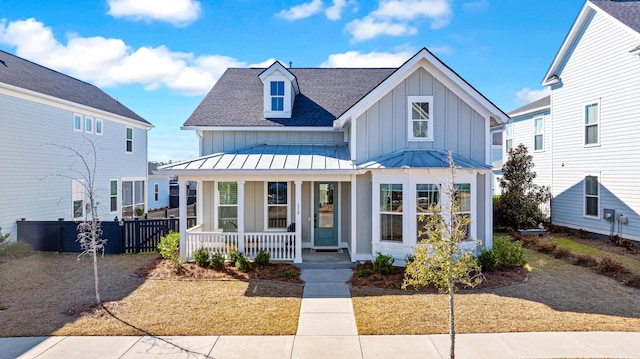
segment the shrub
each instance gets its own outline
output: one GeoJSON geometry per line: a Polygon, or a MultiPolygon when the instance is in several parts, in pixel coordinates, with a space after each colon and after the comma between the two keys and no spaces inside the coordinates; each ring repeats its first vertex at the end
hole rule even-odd
{"type": "Polygon", "coordinates": [[[362,268],[364,269],[360,269],[358,273],[358,276],[362,278],[363,277],[368,277],[372,275],[372,273],[371,269],[367,268],[362,268]]]}
{"type": "Polygon", "coordinates": [[[240,271],[245,272],[249,272],[251,269],[251,264],[248,259],[241,254],[238,254],[237,258],[235,262],[235,267],[237,267],[240,271]]]}
{"type": "Polygon", "coordinates": [[[571,262],[575,265],[591,268],[599,266],[597,260],[592,257],[588,255],[583,255],[579,254],[573,256],[571,262]]]}
{"type": "Polygon", "coordinates": [[[598,267],[598,272],[603,273],[625,273],[629,271],[624,267],[624,265],[623,264],[614,260],[609,257],[604,257],[601,261],[598,267]]]}
{"type": "Polygon", "coordinates": [[[393,257],[389,255],[385,255],[379,252],[373,262],[373,269],[378,272],[384,275],[388,274],[391,272],[394,261],[393,257]]]}
{"type": "Polygon", "coordinates": [[[182,268],[182,261],[180,257],[180,253],[179,248],[180,236],[178,232],[171,231],[165,236],[161,237],[160,241],[157,247],[160,254],[163,258],[168,259],[172,261],[174,265],[174,270],[177,272],[181,272],[182,268]]]}
{"type": "Polygon", "coordinates": [[[218,271],[221,271],[224,267],[225,258],[224,257],[220,252],[215,252],[214,254],[210,256],[210,263],[209,263],[211,267],[218,271]]]}
{"type": "Polygon", "coordinates": [[[255,258],[255,262],[259,265],[261,266],[265,266],[269,264],[270,262],[270,254],[261,248],[255,258]]]}
{"type": "Polygon", "coordinates": [[[505,266],[511,268],[511,267],[522,266],[526,264],[525,252],[521,241],[512,241],[508,238],[504,237],[497,237],[493,244],[493,250],[497,260],[505,266]]]}
{"type": "Polygon", "coordinates": [[[209,265],[209,253],[207,249],[203,248],[196,249],[193,253],[194,260],[197,265],[201,267],[205,267],[209,265]]]}
{"type": "Polygon", "coordinates": [[[6,243],[0,245],[0,255],[9,258],[23,258],[28,256],[32,254],[32,249],[31,245],[25,242],[19,241],[12,242],[6,243]]]}
{"type": "Polygon", "coordinates": [[[480,267],[482,272],[490,272],[496,268],[498,261],[493,250],[489,249],[482,249],[480,253],[476,258],[477,262],[480,267]]]}
{"type": "Polygon", "coordinates": [[[235,265],[235,263],[241,254],[236,250],[232,250],[228,252],[228,257],[229,261],[235,265]]]}
{"type": "Polygon", "coordinates": [[[294,279],[297,275],[297,273],[293,270],[288,270],[286,271],[281,273],[280,276],[280,277],[288,279],[294,279]]]}
{"type": "Polygon", "coordinates": [[[406,255],[405,256],[405,263],[408,264],[409,264],[414,262],[416,257],[415,256],[414,254],[408,254],[406,255]]]}

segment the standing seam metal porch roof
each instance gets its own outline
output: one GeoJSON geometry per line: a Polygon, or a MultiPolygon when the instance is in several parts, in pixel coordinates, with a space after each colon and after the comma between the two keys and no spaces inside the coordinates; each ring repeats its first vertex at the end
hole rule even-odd
{"type": "MultiPolygon", "coordinates": [[[[448,152],[441,150],[404,150],[384,155],[361,164],[357,165],[358,169],[374,169],[397,168],[449,168],[449,156],[448,152]]],[[[483,163],[466,157],[454,154],[453,157],[454,164],[464,169],[490,169],[493,167],[483,163]]]]}

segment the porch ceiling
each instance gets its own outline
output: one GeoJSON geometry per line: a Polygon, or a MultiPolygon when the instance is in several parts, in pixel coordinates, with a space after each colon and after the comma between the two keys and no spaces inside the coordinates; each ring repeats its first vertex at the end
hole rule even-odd
{"type": "MultiPolygon", "coordinates": [[[[396,168],[449,168],[448,155],[447,151],[437,150],[407,150],[396,152],[379,157],[356,166],[360,169],[373,169],[396,168]]],[[[453,154],[453,158],[455,165],[465,169],[491,169],[491,166],[475,160],[462,156],[453,154]]]]}
{"type": "Polygon", "coordinates": [[[337,170],[354,171],[355,167],[350,158],[349,150],[347,146],[327,144],[308,145],[300,144],[284,144],[274,145],[260,144],[224,153],[217,153],[178,163],[162,166],[161,170],[188,172],[227,171],[284,170],[337,170]]]}

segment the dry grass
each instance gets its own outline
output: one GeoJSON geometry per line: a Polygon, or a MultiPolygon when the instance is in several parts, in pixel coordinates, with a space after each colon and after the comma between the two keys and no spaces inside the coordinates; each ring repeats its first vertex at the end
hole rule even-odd
{"type": "MultiPolygon", "coordinates": [[[[275,335],[294,334],[296,330],[303,286],[260,281],[180,281],[143,279],[131,276],[135,269],[156,259],[155,253],[134,255],[108,255],[99,260],[101,291],[108,308],[124,321],[155,335],[250,335],[271,334],[275,335]]],[[[0,263],[0,302],[8,308],[0,312],[0,337],[14,336],[69,335],[139,335],[139,331],[116,320],[105,312],[90,311],[78,314],[89,309],[93,299],[93,275],[89,258],[77,262],[75,254],[38,252],[29,257],[0,263]]]]}
{"type": "MultiPolygon", "coordinates": [[[[543,254],[528,250],[527,257],[532,269],[527,283],[477,292],[462,291],[456,294],[456,331],[460,333],[522,332],[529,331],[640,331],[640,290],[623,286],[610,278],[595,274],[589,269],[572,265],[543,254]]],[[[417,294],[409,292],[356,288],[352,288],[353,303],[359,334],[423,334],[448,333],[448,304],[446,294],[417,294]]]]}

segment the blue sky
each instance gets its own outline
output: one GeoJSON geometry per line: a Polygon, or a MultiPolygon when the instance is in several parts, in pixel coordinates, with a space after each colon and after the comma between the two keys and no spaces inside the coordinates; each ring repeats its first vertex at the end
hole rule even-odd
{"type": "Polygon", "coordinates": [[[180,127],[227,67],[266,66],[275,60],[298,67],[396,67],[425,46],[503,110],[507,112],[545,95],[541,80],[585,0],[358,0],[242,0],[226,1],[166,0],[30,1],[0,0],[0,49],[14,54],[96,85],[155,125],[149,135],[149,159],[161,161],[186,159],[197,156],[197,139],[192,131],[181,131],[180,127]]]}

